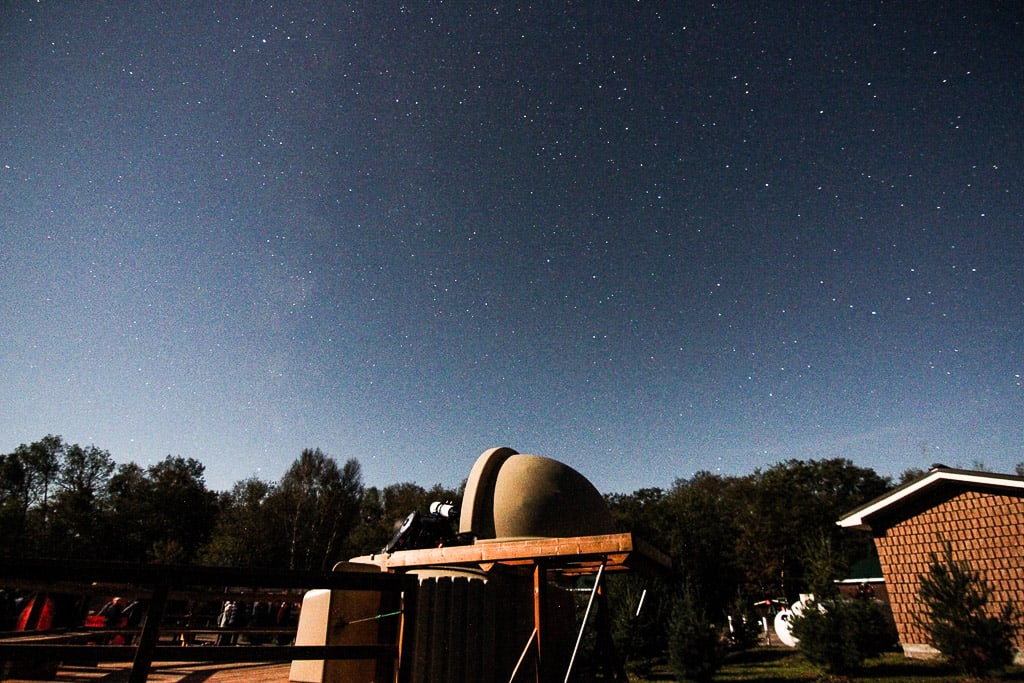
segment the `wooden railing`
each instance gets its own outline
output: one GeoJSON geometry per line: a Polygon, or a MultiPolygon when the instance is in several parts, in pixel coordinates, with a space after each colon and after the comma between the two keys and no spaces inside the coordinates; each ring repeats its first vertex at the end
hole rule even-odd
{"type": "MultiPolygon", "coordinates": [[[[47,560],[0,558],[0,587],[76,595],[139,595],[146,603],[145,617],[139,628],[103,630],[68,627],[47,630],[7,632],[0,634],[0,662],[28,661],[77,662],[132,662],[129,683],[144,683],[153,661],[180,662],[236,662],[353,659],[392,660],[400,682],[407,679],[407,666],[403,665],[400,649],[401,636],[392,644],[340,645],[264,645],[253,647],[209,644],[202,647],[183,647],[180,636],[201,633],[259,634],[272,637],[289,633],[279,628],[222,630],[188,628],[178,623],[165,623],[165,612],[169,599],[224,600],[226,595],[254,600],[267,595],[282,595],[283,589],[300,600],[302,591],[314,588],[353,591],[393,592],[401,596],[403,605],[415,605],[416,579],[400,574],[355,572],[315,572],[47,560]],[[126,634],[125,645],[89,644],[114,634],[126,634]]],[[[402,622],[407,629],[413,615],[406,609],[402,622]]]]}

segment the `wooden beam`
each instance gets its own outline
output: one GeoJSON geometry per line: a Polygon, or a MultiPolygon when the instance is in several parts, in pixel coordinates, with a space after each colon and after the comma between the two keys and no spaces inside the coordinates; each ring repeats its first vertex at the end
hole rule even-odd
{"type": "Polygon", "coordinates": [[[325,588],[344,590],[405,590],[409,579],[398,576],[381,576],[373,572],[333,571],[322,572],[182,565],[161,565],[92,561],[63,560],[59,561],[28,558],[3,558],[0,567],[0,579],[30,580],[48,586],[57,581],[87,584],[94,581],[106,584],[128,584],[138,586],[210,586],[240,588],[281,588],[298,589],[325,588]]]}
{"type": "Polygon", "coordinates": [[[477,565],[486,568],[493,563],[531,565],[543,561],[550,570],[560,574],[593,573],[605,562],[607,571],[622,570],[637,567],[665,571],[671,566],[669,557],[628,533],[604,535],[507,540],[482,540],[470,545],[401,551],[374,556],[373,560],[379,562],[384,570],[400,570],[442,565],[457,566],[477,565]]]}

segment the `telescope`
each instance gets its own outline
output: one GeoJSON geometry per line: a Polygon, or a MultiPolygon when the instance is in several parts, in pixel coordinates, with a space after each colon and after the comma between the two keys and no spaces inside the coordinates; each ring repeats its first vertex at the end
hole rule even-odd
{"type": "Polygon", "coordinates": [[[406,550],[441,547],[455,545],[463,545],[469,542],[452,529],[451,523],[459,519],[459,509],[450,501],[445,502],[435,501],[428,506],[428,514],[424,515],[417,511],[410,513],[404,520],[392,538],[383,549],[383,553],[391,553],[400,550],[406,550]]]}
{"type": "Polygon", "coordinates": [[[450,502],[432,502],[429,507],[429,511],[431,515],[453,520],[457,520],[459,517],[459,510],[450,502]]]}

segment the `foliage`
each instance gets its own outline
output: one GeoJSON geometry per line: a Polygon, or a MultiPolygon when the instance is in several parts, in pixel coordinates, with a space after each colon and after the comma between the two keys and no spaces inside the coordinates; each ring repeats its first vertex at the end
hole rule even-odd
{"type": "Polygon", "coordinates": [[[805,582],[807,590],[821,600],[831,601],[838,598],[839,591],[834,579],[842,572],[843,564],[831,538],[823,533],[806,541],[804,548],[805,582]]]}
{"type": "Polygon", "coordinates": [[[980,572],[973,569],[968,561],[955,559],[951,544],[947,540],[943,545],[942,556],[932,551],[928,571],[920,578],[920,598],[926,609],[921,621],[935,648],[948,657],[951,662],[967,674],[976,677],[1001,669],[1013,661],[1013,639],[1018,627],[1018,613],[1012,602],[1006,602],[995,615],[990,608],[991,588],[980,572]]]}
{"type": "Polygon", "coordinates": [[[115,465],[109,453],[94,446],[83,447],[76,444],[66,447],[62,465],[57,475],[57,488],[53,498],[48,531],[54,546],[61,546],[68,556],[97,559],[93,555],[97,549],[95,539],[102,534],[101,520],[94,512],[104,506],[108,483],[115,469],[115,465]]]}
{"type": "Polygon", "coordinates": [[[741,595],[737,595],[728,609],[729,632],[729,645],[732,650],[742,650],[756,647],[760,641],[762,633],[759,617],[755,614],[751,604],[741,595]]]}
{"type": "MultiPolygon", "coordinates": [[[[809,663],[803,655],[793,649],[782,647],[772,647],[732,653],[714,678],[717,683],[770,682],[776,683],[839,680],[844,678],[822,676],[817,667],[809,663]]],[[[963,683],[963,678],[945,662],[907,658],[901,653],[887,653],[878,657],[867,660],[855,679],[860,683],[963,683]]],[[[996,680],[1013,681],[1024,681],[1024,669],[1013,667],[996,680]]],[[[657,667],[646,680],[655,681],[671,680],[669,673],[657,667]]]]}
{"type": "Polygon", "coordinates": [[[844,676],[859,672],[867,659],[877,656],[891,647],[895,641],[895,635],[885,607],[873,599],[863,598],[851,599],[837,598],[827,602],[812,600],[807,602],[801,614],[791,618],[793,636],[799,640],[798,649],[809,660],[831,674],[844,676]]]}
{"type": "MultiPolygon", "coordinates": [[[[363,487],[358,460],[339,463],[318,449],[305,449],[279,481],[243,480],[222,493],[208,490],[201,462],[173,455],[147,467],[130,462],[115,464],[108,451],[66,443],[60,436],[49,435],[0,456],[0,554],[134,561],[156,561],[325,570],[339,560],[381,551],[398,525],[411,511],[425,512],[433,500],[460,502],[461,491],[436,485],[429,489],[409,482],[380,487],[363,487]]],[[[619,529],[632,531],[668,553],[702,595],[702,609],[718,623],[758,599],[801,592],[807,583],[800,551],[805,538],[822,530],[831,537],[839,533],[832,520],[877,494],[886,481],[843,460],[789,461],[745,477],[727,477],[705,471],[675,482],[669,489],[651,488],[606,497],[619,529]]],[[[656,606],[650,592],[644,616],[634,617],[635,605],[623,604],[617,627],[621,646],[640,660],[667,644],[665,625],[670,600],[656,606]]],[[[859,551],[853,543],[844,551],[845,559],[859,551]]],[[[637,596],[629,592],[624,598],[635,603],[637,596]]]]}
{"type": "MultiPolygon", "coordinates": [[[[367,488],[360,511],[360,524],[353,532],[349,540],[351,555],[362,555],[380,552],[391,539],[409,513],[416,511],[426,515],[432,502],[452,502],[456,508],[461,507],[461,492],[436,484],[428,490],[412,482],[404,482],[390,485],[381,490],[375,487],[367,488]]],[[[453,531],[457,531],[458,521],[452,520],[453,531]]]]}
{"type": "Polygon", "coordinates": [[[61,437],[50,435],[33,444],[21,446],[0,458],[0,552],[13,555],[141,561],[191,561],[205,541],[216,517],[216,496],[206,489],[202,464],[195,460],[171,456],[145,470],[134,464],[116,466],[109,452],[96,447],[65,443],[61,437]]]}
{"type": "Polygon", "coordinates": [[[669,620],[670,602],[661,598],[668,593],[664,581],[648,580],[632,573],[608,575],[608,589],[612,636],[616,650],[623,658],[628,672],[641,675],[648,673],[656,660],[666,651],[667,643],[664,625],[669,620]]]}
{"type": "Polygon", "coordinates": [[[846,567],[871,552],[871,538],[863,533],[850,534],[833,523],[842,514],[887,491],[892,483],[869,469],[856,467],[848,460],[841,458],[817,461],[788,461],[744,477],[728,477],[701,471],[688,480],[678,479],[669,490],[643,489],[631,495],[618,494],[606,497],[619,529],[636,533],[668,553],[701,589],[707,611],[719,617],[738,599],[749,604],[766,597],[791,596],[808,591],[809,580],[805,563],[807,539],[822,536],[834,544],[837,563],[846,567]]]}
{"type": "Polygon", "coordinates": [[[341,550],[340,544],[358,520],[359,503],[363,490],[360,466],[356,460],[350,460],[341,468],[319,449],[305,449],[286,473],[272,496],[274,503],[285,517],[288,539],[288,569],[327,570],[338,560],[341,550]]]}
{"type": "Polygon", "coordinates": [[[425,512],[433,500],[458,502],[462,492],[438,485],[428,489],[410,483],[364,489],[359,462],[353,458],[341,465],[318,449],[305,449],[277,483],[250,478],[236,483],[230,491],[216,493],[206,487],[203,464],[194,459],[170,455],[145,469],[134,462],[116,464],[107,450],[64,443],[63,437],[50,435],[0,456],[0,555],[93,559],[136,562],[189,563],[276,568],[328,569],[338,560],[379,551],[391,537],[394,525],[414,510],[425,512]]]}
{"type": "Polygon", "coordinates": [[[142,517],[139,521],[144,528],[143,535],[147,540],[146,554],[149,561],[190,562],[196,558],[201,548],[207,541],[214,525],[216,509],[216,495],[206,488],[204,478],[205,467],[196,459],[168,455],[165,459],[149,467],[143,488],[142,517]],[[173,553],[167,553],[170,548],[174,549],[173,553]]]}
{"type": "Polygon", "coordinates": [[[209,541],[203,549],[200,558],[202,563],[217,566],[257,567],[284,567],[287,562],[287,549],[283,541],[284,534],[277,532],[271,502],[275,486],[255,478],[249,478],[235,484],[231,491],[221,495],[218,506],[220,511],[209,541]]]}
{"type": "Polygon", "coordinates": [[[904,485],[920,479],[928,474],[928,470],[919,468],[908,468],[901,472],[896,481],[896,485],[904,485]]]}
{"type": "Polygon", "coordinates": [[[798,639],[797,648],[808,660],[831,674],[845,676],[856,672],[865,659],[855,646],[857,638],[855,622],[845,608],[845,603],[839,602],[824,604],[815,600],[805,602],[802,611],[798,614],[794,612],[790,619],[793,637],[798,639]]]}
{"type": "Polygon", "coordinates": [[[876,656],[890,647],[896,640],[895,631],[884,606],[870,598],[843,599],[833,579],[841,573],[841,555],[835,551],[831,539],[823,535],[808,543],[805,562],[808,585],[814,597],[805,603],[802,612],[791,617],[793,636],[799,640],[798,649],[812,662],[820,666],[829,674],[846,675],[859,671],[866,659],[876,656]]]}
{"type": "Polygon", "coordinates": [[[48,435],[29,445],[22,444],[0,461],[0,520],[4,525],[5,541],[16,547],[24,548],[34,554],[45,553],[52,543],[48,528],[50,513],[50,495],[66,446],[60,436],[48,435]]]}
{"type": "Polygon", "coordinates": [[[807,591],[808,583],[804,561],[807,539],[822,535],[829,538],[835,548],[842,549],[840,560],[846,566],[871,552],[872,541],[868,535],[861,533],[844,537],[843,531],[833,523],[845,512],[888,491],[892,483],[869,469],[857,467],[847,459],[835,458],[830,460],[808,461],[791,460],[754,473],[744,481],[744,494],[736,505],[744,516],[737,539],[737,561],[746,576],[745,588],[750,594],[771,596],[780,595],[793,596],[807,591]]]}
{"type": "Polygon", "coordinates": [[[390,524],[385,524],[382,494],[381,490],[376,487],[366,487],[359,505],[357,524],[349,535],[347,542],[352,557],[371,554],[380,551],[390,539],[392,533],[390,524]]]}
{"type": "Polygon", "coordinates": [[[642,488],[631,494],[608,494],[605,498],[617,526],[648,539],[656,539],[668,525],[668,520],[664,519],[664,500],[666,493],[662,488],[642,488]]]}
{"type": "Polygon", "coordinates": [[[736,538],[740,534],[737,502],[732,494],[736,489],[735,480],[705,472],[699,472],[686,483],[677,482],[664,500],[665,516],[673,522],[664,532],[672,553],[678,560],[678,569],[700,587],[705,606],[715,616],[723,615],[742,578],[739,572],[736,557],[737,547],[723,540],[736,538]]]}
{"type": "Polygon", "coordinates": [[[712,680],[715,674],[723,664],[727,650],[720,633],[716,626],[708,617],[696,588],[687,580],[676,601],[669,621],[668,646],[669,662],[675,674],[681,679],[700,683],[712,680]]]}

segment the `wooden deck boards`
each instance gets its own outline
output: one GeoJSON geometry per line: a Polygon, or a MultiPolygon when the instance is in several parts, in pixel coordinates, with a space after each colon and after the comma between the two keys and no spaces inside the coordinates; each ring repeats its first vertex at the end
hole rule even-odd
{"type": "MultiPolygon", "coordinates": [[[[234,664],[174,663],[156,663],[152,666],[147,683],[288,683],[291,662],[277,663],[238,663],[234,664]]],[[[53,680],[62,683],[125,683],[128,679],[131,664],[102,664],[96,667],[62,666],[53,680]]],[[[40,683],[36,680],[15,678],[5,679],[5,683],[40,683]]]]}

